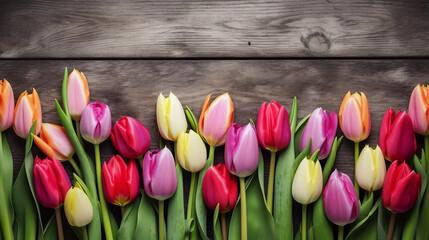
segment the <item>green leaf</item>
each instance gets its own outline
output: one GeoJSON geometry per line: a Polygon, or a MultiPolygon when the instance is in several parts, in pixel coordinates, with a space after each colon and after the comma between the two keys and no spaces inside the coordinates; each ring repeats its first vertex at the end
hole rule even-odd
{"type": "Polygon", "coordinates": [[[128,204],[125,210],[124,215],[121,222],[120,227],[117,233],[117,238],[120,239],[133,239],[136,227],[137,221],[138,212],[140,204],[141,197],[139,196],[132,204],[128,204]]]}
{"type": "Polygon", "coordinates": [[[44,229],[43,234],[43,239],[46,240],[56,240],[58,237],[58,235],[56,221],[56,217],[54,213],[49,220],[47,224],[44,229]]]}
{"type": "Polygon", "coordinates": [[[361,204],[360,203],[358,218],[354,221],[356,222],[351,223],[351,226],[355,226],[362,221],[362,219],[366,218],[371,210],[373,206],[374,199],[374,195],[371,191],[369,198],[361,204]]]}
{"type": "Polygon", "coordinates": [[[67,87],[68,89],[68,70],[66,66],[65,69],[62,84],[62,99],[63,103],[64,111],[67,117],[70,117],[69,109],[68,104],[67,87]]]}
{"type": "Polygon", "coordinates": [[[338,150],[343,138],[343,136],[341,136],[338,140],[337,137],[335,137],[333,145],[332,145],[330,153],[324,167],[323,172],[323,185],[327,185],[326,184],[332,171],[335,161],[338,150]]]}
{"type": "Polygon", "coordinates": [[[221,226],[218,220],[219,212],[219,203],[215,208],[213,216],[213,220],[214,238],[216,240],[222,240],[222,233],[221,226]]]}
{"type": "Polygon", "coordinates": [[[323,201],[323,195],[321,195],[318,200],[314,203],[313,208],[313,225],[314,237],[316,240],[318,239],[322,240],[329,239],[333,239],[333,235],[332,224],[327,218],[324,212],[323,201]]]}
{"type": "Polygon", "coordinates": [[[346,240],[354,240],[354,239],[358,240],[362,239],[369,240],[373,239],[376,240],[377,238],[377,214],[375,214],[380,205],[381,201],[380,198],[374,205],[369,212],[366,217],[365,217],[355,226],[351,229],[346,237],[346,240]]]}
{"type": "Polygon", "coordinates": [[[195,116],[191,110],[186,104],[185,107],[185,113],[188,121],[190,125],[192,130],[199,134],[198,123],[198,122],[195,116]]]}
{"type": "Polygon", "coordinates": [[[295,152],[298,153],[299,151],[299,144],[302,133],[308,120],[311,115],[312,114],[309,114],[300,121],[297,126],[295,131],[295,135],[294,137],[295,141],[294,144],[295,148],[295,152]]]}
{"type": "Polygon", "coordinates": [[[168,223],[166,228],[167,232],[167,239],[171,240],[176,239],[185,239],[185,219],[184,209],[183,186],[183,181],[182,170],[180,165],[177,160],[175,164],[177,177],[177,187],[176,191],[172,197],[168,201],[167,223],[168,223]]]}
{"type": "MultiPolygon", "coordinates": [[[[3,194],[3,197],[0,198],[0,206],[4,206],[3,211],[7,214],[9,221],[11,230],[12,229],[12,225],[14,221],[14,212],[12,204],[12,198],[11,200],[12,195],[13,177],[13,160],[10,148],[8,144],[6,136],[0,132],[0,138],[1,142],[0,143],[1,151],[2,155],[0,167],[0,177],[3,179],[0,179],[0,194],[3,194]]],[[[0,234],[3,238],[3,236],[0,228],[0,234]]]]}
{"type": "Polygon", "coordinates": [[[142,196],[140,202],[137,217],[136,229],[134,235],[134,239],[158,239],[157,215],[151,204],[148,196],[142,191],[142,196]]]}
{"type": "Polygon", "coordinates": [[[109,208],[108,211],[110,223],[110,225],[112,233],[113,239],[117,239],[117,235],[118,227],[116,220],[113,214],[110,210],[109,208]]]}

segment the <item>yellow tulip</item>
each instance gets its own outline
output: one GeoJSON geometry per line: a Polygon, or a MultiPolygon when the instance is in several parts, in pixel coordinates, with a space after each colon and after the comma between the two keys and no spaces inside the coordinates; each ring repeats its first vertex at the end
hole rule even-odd
{"type": "Polygon", "coordinates": [[[307,158],[305,158],[300,164],[297,169],[293,180],[292,187],[292,195],[295,200],[296,201],[302,204],[308,204],[313,202],[317,200],[322,192],[323,182],[323,175],[321,166],[318,160],[315,162],[307,158]]]}
{"type": "Polygon", "coordinates": [[[367,191],[375,191],[381,189],[383,185],[386,173],[386,169],[385,162],[381,148],[378,145],[375,149],[371,149],[367,144],[362,151],[357,161],[355,171],[355,175],[357,182],[359,186],[367,191]]]}
{"type": "Polygon", "coordinates": [[[83,190],[79,188],[79,184],[77,187],[72,188],[67,192],[64,203],[64,209],[66,217],[70,225],[77,227],[82,227],[88,224],[92,221],[93,215],[93,209],[90,201],[88,197],[83,190]]]}
{"type": "Polygon", "coordinates": [[[207,151],[204,143],[201,137],[197,133],[190,129],[189,133],[182,132],[179,136],[177,142],[177,155],[179,163],[185,170],[192,172],[197,172],[203,169],[207,158],[207,151]]]}
{"type": "Polygon", "coordinates": [[[178,98],[170,91],[170,95],[166,98],[160,93],[157,100],[156,110],[157,122],[158,128],[160,133],[164,139],[172,141],[176,141],[179,137],[180,133],[186,131],[187,127],[187,123],[184,111],[182,106],[178,98]]]}

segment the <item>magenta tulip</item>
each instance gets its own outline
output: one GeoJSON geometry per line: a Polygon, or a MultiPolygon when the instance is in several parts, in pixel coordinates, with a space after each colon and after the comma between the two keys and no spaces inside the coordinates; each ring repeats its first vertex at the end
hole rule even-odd
{"type": "Polygon", "coordinates": [[[83,138],[89,142],[93,144],[99,144],[104,141],[108,138],[111,130],[111,115],[110,110],[108,106],[99,102],[92,102],[86,106],[82,114],[80,122],[80,130],[83,138]]]}
{"type": "Polygon", "coordinates": [[[145,154],[143,161],[143,176],[144,188],[147,194],[151,197],[158,200],[164,200],[171,197],[175,193],[177,186],[177,177],[175,165],[174,158],[172,154],[169,149],[165,147],[161,150],[149,151],[145,154]]]}
{"type": "Polygon", "coordinates": [[[300,150],[301,152],[305,148],[311,138],[311,154],[313,154],[316,150],[320,149],[319,159],[325,159],[329,154],[336,134],[338,122],[337,116],[334,111],[329,114],[321,108],[318,108],[313,111],[302,133],[299,144],[300,150]]]}

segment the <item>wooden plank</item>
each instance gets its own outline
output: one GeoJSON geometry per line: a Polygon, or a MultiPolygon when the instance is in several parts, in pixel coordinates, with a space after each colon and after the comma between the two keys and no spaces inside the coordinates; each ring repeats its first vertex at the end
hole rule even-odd
{"type": "Polygon", "coordinates": [[[368,0],[346,1],[319,1],[315,0],[303,1],[296,0],[252,1],[239,0],[233,1],[207,1],[203,0],[191,1],[125,1],[105,3],[90,1],[57,1],[39,0],[30,2],[0,1],[0,58],[124,58],[249,57],[363,57],[429,56],[429,1],[372,1],[368,0]]]}

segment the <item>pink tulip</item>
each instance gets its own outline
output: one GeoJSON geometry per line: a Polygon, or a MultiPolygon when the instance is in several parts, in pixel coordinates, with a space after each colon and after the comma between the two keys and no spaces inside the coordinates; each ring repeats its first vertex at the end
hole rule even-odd
{"type": "Polygon", "coordinates": [[[418,84],[412,92],[409,103],[409,107],[408,111],[412,121],[414,130],[417,133],[423,135],[429,135],[429,93],[428,95],[429,86],[422,85],[418,84]]]}
{"type": "Polygon", "coordinates": [[[227,166],[229,172],[239,177],[246,177],[253,173],[256,169],[258,165],[259,159],[259,152],[258,141],[255,127],[250,123],[245,126],[241,127],[236,123],[233,123],[229,129],[227,135],[224,154],[225,154],[225,162],[227,166]]]}
{"type": "Polygon", "coordinates": [[[41,129],[40,133],[40,137],[34,135],[34,141],[39,148],[48,156],[52,158],[56,158],[61,161],[68,160],[72,157],[75,152],[75,150],[64,128],[58,125],[46,123],[43,123],[41,129]]]}
{"type": "Polygon", "coordinates": [[[144,188],[147,194],[151,197],[158,200],[164,200],[169,198],[175,193],[177,186],[177,176],[175,166],[174,158],[172,154],[169,149],[165,147],[161,150],[149,151],[145,154],[143,161],[143,176],[144,188]]]}
{"type": "Polygon", "coordinates": [[[89,89],[88,84],[86,78],[84,74],[75,69],[70,74],[68,78],[67,92],[69,111],[72,119],[76,121],[80,120],[83,111],[88,104],[90,99],[89,94],[89,89]]]}
{"type": "Polygon", "coordinates": [[[14,102],[14,96],[12,88],[8,81],[5,79],[1,81],[0,82],[0,132],[2,132],[7,129],[11,126],[13,122],[14,102]]]}
{"type": "Polygon", "coordinates": [[[318,108],[313,111],[303,131],[300,140],[299,145],[301,152],[305,148],[311,138],[311,154],[313,154],[316,150],[320,149],[319,159],[325,159],[329,154],[336,134],[338,121],[335,112],[332,112],[329,114],[321,108],[318,108]]]}
{"type": "Polygon", "coordinates": [[[365,94],[361,92],[361,94],[355,93],[351,96],[350,90],[344,98],[341,105],[339,112],[339,120],[341,128],[345,136],[349,139],[355,142],[359,142],[364,140],[370,135],[371,125],[370,112],[367,99],[365,94]]]}
{"type": "Polygon", "coordinates": [[[92,102],[86,106],[82,114],[80,126],[80,130],[83,138],[89,142],[93,144],[98,144],[104,141],[108,138],[111,131],[111,115],[110,110],[108,106],[99,102],[92,102]]]}
{"type": "Polygon", "coordinates": [[[358,216],[359,210],[359,201],[352,182],[351,180],[346,174],[340,173],[335,169],[331,175],[325,187],[323,194],[324,211],[329,220],[339,226],[343,226],[356,220],[358,216]]]}
{"type": "Polygon", "coordinates": [[[29,132],[33,124],[33,122],[37,120],[34,132],[35,135],[38,135],[41,129],[42,121],[42,114],[40,100],[37,91],[33,88],[33,93],[29,94],[25,90],[19,97],[17,103],[14,110],[14,114],[13,127],[16,134],[22,138],[27,138],[29,132]]]}

